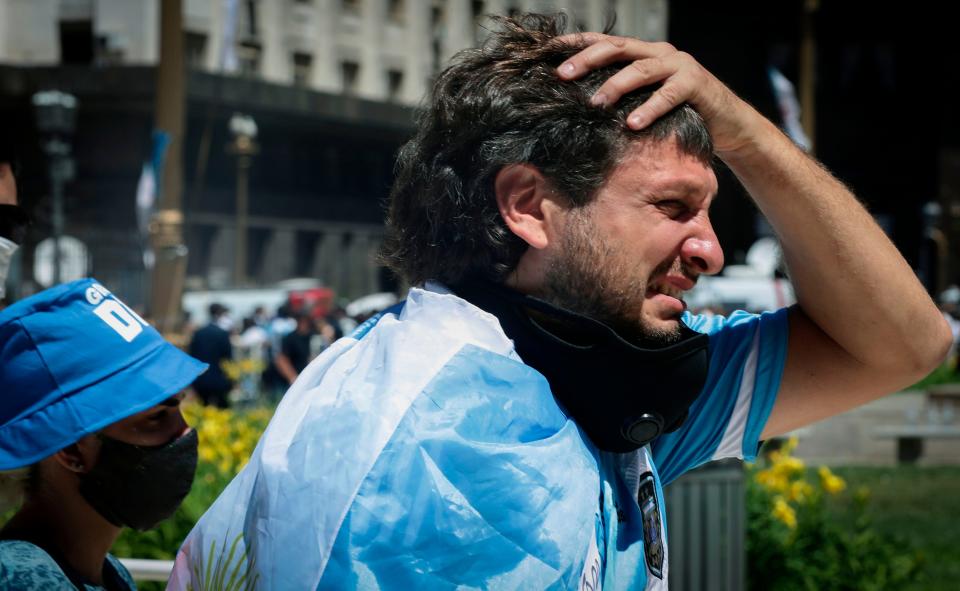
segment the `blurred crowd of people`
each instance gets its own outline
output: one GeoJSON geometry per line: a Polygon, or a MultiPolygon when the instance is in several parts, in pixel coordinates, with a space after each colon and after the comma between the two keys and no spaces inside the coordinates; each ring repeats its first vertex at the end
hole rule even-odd
{"type": "Polygon", "coordinates": [[[318,307],[301,307],[296,309],[285,303],[272,314],[259,305],[252,314],[237,321],[227,306],[216,302],[209,305],[207,324],[198,327],[186,325],[189,355],[209,364],[210,368],[193,383],[193,391],[202,403],[227,409],[233,401],[252,402],[262,400],[275,404],[311,361],[338,339],[349,333],[366,318],[349,316],[343,308],[338,306],[328,311],[318,307]]]}

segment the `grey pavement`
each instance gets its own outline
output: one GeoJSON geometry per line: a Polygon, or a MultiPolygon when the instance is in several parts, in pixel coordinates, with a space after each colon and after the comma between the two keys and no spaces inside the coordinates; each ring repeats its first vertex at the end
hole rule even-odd
{"type": "MultiPolygon", "coordinates": [[[[878,437],[876,433],[878,428],[888,427],[934,425],[946,425],[960,429],[960,417],[957,412],[945,414],[937,409],[928,408],[924,393],[916,391],[894,394],[816,424],[798,430],[792,433],[800,439],[794,455],[812,464],[839,465],[896,465],[896,439],[878,437]]],[[[923,454],[917,465],[960,465],[960,438],[926,439],[923,454]]]]}

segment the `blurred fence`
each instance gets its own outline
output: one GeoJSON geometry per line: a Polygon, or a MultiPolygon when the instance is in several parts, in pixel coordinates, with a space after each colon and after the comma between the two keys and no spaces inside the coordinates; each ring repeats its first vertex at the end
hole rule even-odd
{"type": "Polygon", "coordinates": [[[120,562],[126,567],[135,581],[167,581],[172,571],[175,562],[171,560],[159,560],[128,558],[119,558],[120,562]]]}
{"type": "Polygon", "coordinates": [[[668,525],[667,534],[670,557],[669,588],[673,591],[739,591],[745,588],[745,506],[744,473],[742,463],[736,460],[712,463],[686,474],[669,485],[664,491],[668,525]]]}

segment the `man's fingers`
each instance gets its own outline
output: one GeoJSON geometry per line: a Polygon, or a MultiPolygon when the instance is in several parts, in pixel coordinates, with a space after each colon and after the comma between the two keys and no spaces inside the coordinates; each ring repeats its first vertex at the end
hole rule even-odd
{"type": "MultiPolygon", "coordinates": [[[[580,35],[582,39],[592,43],[559,66],[558,73],[562,79],[572,80],[579,77],[592,70],[614,63],[664,56],[677,51],[672,46],[666,43],[652,43],[630,38],[612,36],[593,33],[580,35]]],[[[570,38],[575,41],[576,36],[564,36],[570,38]]]]}
{"type": "Polygon", "coordinates": [[[570,33],[557,37],[556,39],[564,43],[583,43],[592,44],[607,37],[605,34],[596,32],[578,32],[574,33],[570,33]]]}
{"type": "Polygon", "coordinates": [[[607,106],[615,104],[622,96],[632,91],[664,80],[677,71],[678,65],[674,59],[653,57],[635,61],[615,74],[603,83],[591,99],[591,103],[598,106],[607,106]]]}
{"type": "Polygon", "coordinates": [[[627,119],[627,126],[636,130],[642,129],[679,105],[689,100],[691,93],[679,84],[666,83],[659,89],[645,102],[631,113],[627,119]]]}

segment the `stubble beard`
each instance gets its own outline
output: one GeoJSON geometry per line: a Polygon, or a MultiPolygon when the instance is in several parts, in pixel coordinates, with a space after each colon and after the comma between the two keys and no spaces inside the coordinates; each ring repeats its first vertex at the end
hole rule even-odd
{"type": "MultiPolygon", "coordinates": [[[[544,283],[544,298],[554,305],[594,319],[611,327],[620,335],[641,347],[657,348],[673,344],[681,338],[680,327],[665,329],[648,325],[641,314],[649,278],[641,276],[639,271],[624,258],[618,249],[605,240],[590,219],[587,206],[573,210],[569,214],[568,223],[560,239],[560,252],[548,262],[544,283]]],[[[659,276],[670,269],[672,262],[667,261],[654,270],[651,276],[659,276]]]]}

